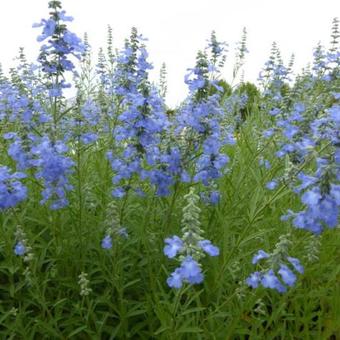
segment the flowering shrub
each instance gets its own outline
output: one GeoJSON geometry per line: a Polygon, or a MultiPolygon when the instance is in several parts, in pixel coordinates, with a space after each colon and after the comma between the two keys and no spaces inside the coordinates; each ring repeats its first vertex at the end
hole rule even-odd
{"type": "Polygon", "coordinates": [[[193,284],[197,284],[202,282],[204,277],[201,271],[201,266],[197,261],[204,256],[205,253],[211,256],[219,256],[219,249],[215,246],[211,244],[211,241],[204,239],[201,235],[203,232],[200,226],[200,222],[199,217],[200,209],[197,205],[200,196],[195,195],[194,191],[192,188],[189,193],[183,197],[187,200],[187,204],[183,209],[182,229],[183,233],[182,239],[175,235],[171,238],[166,238],[164,243],[168,244],[164,248],[164,253],[168,258],[173,258],[179,254],[184,254],[179,257],[181,264],[171,275],[168,279],[167,282],[170,287],[181,288],[183,281],[193,284]]]}
{"type": "MultiPolygon", "coordinates": [[[[37,40],[42,44],[36,63],[29,63],[22,48],[16,65],[7,76],[0,68],[0,338],[177,338],[284,338],[336,338],[339,331],[338,286],[340,189],[339,36],[338,19],[333,21],[331,45],[328,49],[319,44],[314,52],[313,65],[297,75],[293,71],[293,58],[285,65],[277,44],[273,44],[270,56],[259,76],[259,85],[242,82],[231,87],[223,78],[228,45],[219,41],[213,31],[204,50],[198,52],[195,64],[183,78],[190,93],[179,107],[172,109],[166,105],[166,67],[162,67],[160,84],[153,83],[148,76],[153,67],[148,56],[146,39],[133,28],[122,49],[115,49],[110,26],[106,51],[101,48],[95,65],[88,36],[81,39],[67,28],[72,19],[62,8],[60,0],[49,1],[50,16],[33,25],[41,30],[37,40]],[[75,86],[75,98],[67,98],[67,89],[75,86]],[[168,259],[178,261],[175,268],[168,259]]],[[[235,82],[248,54],[245,29],[237,46],[233,77],[235,82]]]]}

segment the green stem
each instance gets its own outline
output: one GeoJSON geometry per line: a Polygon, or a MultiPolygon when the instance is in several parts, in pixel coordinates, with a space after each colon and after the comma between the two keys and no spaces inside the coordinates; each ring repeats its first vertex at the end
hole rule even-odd
{"type": "Polygon", "coordinates": [[[83,219],[82,213],[83,211],[83,201],[82,188],[81,167],[81,159],[80,140],[80,136],[78,136],[77,147],[77,156],[76,154],[77,160],[77,181],[78,181],[77,185],[78,203],[79,203],[78,208],[78,236],[80,240],[80,256],[81,264],[83,264],[83,258],[84,254],[83,247],[83,225],[82,227],[83,219]]]}
{"type": "MultiPolygon", "coordinates": [[[[125,208],[126,208],[127,203],[130,191],[130,189],[128,189],[125,196],[124,195],[124,199],[121,207],[120,213],[120,217],[119,220],[120,226],[123,224],[125,208]]],[[[128,183],[128,187],[130,186],[131,180],[131,178],[128,183]]]]}
{"type": "Polygon", "coordinates": [[[171,201],[169,207],[166,219],[165,226],[169,229],[170,224],[173,210],[175,205],[176,200],[178,192],[179,183],[178,180],[175,184],[174,189],[174,193],[173,193],[171,201]]]}

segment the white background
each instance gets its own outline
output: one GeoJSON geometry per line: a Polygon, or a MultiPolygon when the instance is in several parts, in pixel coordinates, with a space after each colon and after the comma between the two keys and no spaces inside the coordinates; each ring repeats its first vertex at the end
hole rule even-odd
{"type": "MultiPolygon", "coordinates": [[[[70,29],[82,37],[84,32],[88,32],[91,45],[96,52],[99,46],[105,46],[107,27],[108,23],[113,27],[114,46],[120,49],[132,26],[136,26],[143,35],[149,39],[147,45],[155,70],[152,75],[153,79],[158,79],[159,69],[163,61],[167,64],[168,74],[168,103],[174,106],[186,96],[186,87],[182,80],[187,68],[194,66],[197,49],[203,49],[212,29],[216,31],[218,39],[229,43],[228,65],[223,76],[230,81],[234,55],[235,43],[240,39],[243,27],[247,28],[249,54],[244,68],[246,80],[256,81],[259,71],[267,59],[272,41],[277,41],[286,62],[293,51],[296,56],[296,69],[303,67],[311,60],[313,48],[320,41],[328,46],[330,39],[330,31],[332,18],[340,15],[340,1],[332,0],[287,0],[283,1],[271,0],[148,0],[63,0],[63,6],[67,13],[75,18],[74,22],[70,25],[70,29]]],[[[17,54],[19,46],[23,46],[29,59],[33,60],[37,57],[39,46],[35,39],[42,29],[32,29],[32,23],[47,17],[47,0],[1,0],[0,5],[0,41],[1,51],[0,60],[5,70],[13,65],[13,59],[17,54]]]]}

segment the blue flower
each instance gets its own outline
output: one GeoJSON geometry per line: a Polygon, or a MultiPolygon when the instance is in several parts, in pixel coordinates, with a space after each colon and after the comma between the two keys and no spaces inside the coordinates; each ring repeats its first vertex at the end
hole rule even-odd
{"type": "Polygon", "coordinates": [[[259,164],[260,166],[264,166],[266,169],[270,169],[271,167],[271,165],[269,161],[267,160],[265,160],[261,158],[260,160],[259,158],[259,164]]]}
{"type": "Polygon", "coordinates": [[[219,191],[214,190],[214,191],[211,192],[210,197],[210,202],[215,205],[219,203],[221,196],[219,191]]]}
{"type": "Polygon", "coordinates": [[[88,124],[92,126],[96,126],[98,124],[100,116],[100,110],[99,108],[93,100],[89,99],[88,98],[82,107],[81,110],[82,115],[88,124]]]}
{"type": "Polygon", "coordinates": [[[112,247],[112,237],[110,235],[106,235],[103,239],[101,243],[102,248],[105,249],[111,249],[112,247]]]}
{"type": "Polygon", "coordinates": [[[210,240],[203,240],[198,242],[199,245],[208,255],[213,256],[218,256],[220,252],[219,253],[219,248],[213,245],[212,244],[210,240]]]}
{"type": "Polygon", "coordinates": [[[176,288],[178,289],[182,287],[183,282],[183,278],[181,274],[181,268],[176,268],[176,269],[167,280],[167,282],[168,286],[172,288],[176,288]]]}
{"type": "Polygon", "coordinates": [[[55,85],[49,89],[49,96],[52,97],[61,97],[62,95],[62,89],[59,85],[55,85]]]}
{"type": "Polygon", "coordinates": [[[41,42],[54,34],[56,27],[56,22],[52,19],[47,19],[49,20],[42,19],[41,23],[38,24],[34,24],[33,27],[38,27],[45,26],[43,27],[43,31],[42,33],[37,39],[38,42],[41,42]]]}
{"type": "Polygon", "coordinates": [[[25,174],[18,172],[11,174],[9,168],[4,166],[0,166],[0,210],[14,207],[19,203],[27,198],[27,188],[19,180],[26,177],[25,174]]]}
{"type": "Polygon", "coordinates": [[[183,241],[176,235],[171,238],[166,238],[164,242],[168,244],[164,247],[164,254],[169,258],[173,258],[178,254],[176,253],[180,252],[183,247],[183,241]]]}
{"type": "Polygon", "coordinates": [[[189,86],[189,90],[192,92],[194,92],[204,87],[206,83],[206,81],[200,73],[199,69],[195,68],[196,69],[188,69],[189,72],[185,75],[184,82],[189,86]]]}
{"type": "Polygon", "coordinates": [[[168,286],[172,288],[177,288],[177,289],[182,287],[183,281],[192,284],[198,284],[202,282],[204,278],[199,265],[191,256],[187,256],[182,262],[180,267],[176,268],[176,269],[170,276],[167,280],[168,286]]]}
{"type": "Polygon", "coordinates": [[[265,130],[263,133],[263,137],[265,138],[267,138],[271,137],[274,133],[275,132],[274,129],[270,128],[272,129],[265,130]]]}
{"type": "Polygon", "coordinates": [[[293,125],[287,124],[286,125],[286,126],[283,132],[283,134],[287,137],[285,138],[291,139],[299,132],[299,128],[293,125]]]}
{"type": "Polygon", "coordinates": [[[253,257],[252,262],[252,264],[255,264],[262,259],[267,258],[269,258],[269,254],[262,250],[259,250],[257,254],[253,257]]]}
{"type": "Polygon", "coordinates": [[[182,261],[181,266],[181,276],[187,281],[192,284],[197,284],[202,282],[204,278],[204,277],[201,271],[201,268],[197,262],[190,256],[188,256],[182,261]]]}
{"type": "Polygon", "coordinates": [[[81,135],[81,141],[86,145],[96,141],[98,138],[97,134],[89,132],[87,133],[85,133],[81,135]]]}
{"type": "Polygon", "coordinates": [[[297,193],[305,189],[314,184],[317,180],[317,178],[309,175],[304,174],[306,173],[300,172],[297,177],[301,182],[301,183],[296,189],[296,191],[297,193]]]}
{"type": "Polygon", "coordinates": [[[282,293],[286,292],[287,289],[286,288],[280,281],[277,277],[272,269],[271,269],[268,271],[262,276],[261,283],[264,286],[262,287],[268,288],[275,289],[279,292],[282,293]]]}
{"type": "Polygon", "coordinates": [[[270,110],[269,113],[271,116],[275,116],[281,113],[281,110],[278,108],[274,108],[270,110]]]}
{"type": "Polygon", "coordinates": [[[14,249],[14,253],[19,256],[23,256],[26,252],[26,248],[24,244],[21,241],[16,244],[14,249]]]}
{"type": "Polygon", "coordinates": [[[332,184],[331,185],[330,193],[333,198],[334,198],[335,202],[339,207],[340,205],[340,185],[332,184]]]}
{"type": "Polygon", "coordinates": [[[311,190],[307,191],[302,195],[301,200],[301,201],[307,205],[312,206],[317,205],[321,199],[322,198],[319,188],[315,187],[311,190]]]}
{"type": "Polygon", "coordinates": [[[261,281],[261,273],[259,272],[254,272],[246,279],[246,283],[253,288],[257,288],[261,281]]]}
{"type": "Polygon", "coordinates": [[[112,196],[114,197],[121,198],[125,196],[126,192],[123,188],[119,187],[117,188],[115,188],[112,192],[112,196]]]}
{"type": "Polygon", "coordinates": [[[266,184],[266,188],[270,190],[274,190],[277,186],[278,185],[277,181],[273,180],[274,181],[271,181],[266,184]]]}
{"type": "Polygon", "coordinates": [[[296,280],[296,276],[286,265],[282,264],[281,263],[279,271],[277,272],[280,274],[283,281],[285,283],[289,286],[293,286],[295,284],[296,280]]]}
{"type": "Polygon", "coordinates": [[[332,107],[328,109],[329,114],[331,118],[336,124],[340,125],[340,105],[333,105],[332,107]]]}
{"type": "Polygon", "coordinates": [[[300,113],[304,112],[306,109],[305,105],[302,103],[295,103],[294,106],[294,110],[300,113]]]}
{"type": "Polygon", "coordinates": [[[75,51],[79,53],[83,53],[85,51],[85,47],[80,38],[75,34],[67,30],[64,33],[62,38],[66,44],[68,44],[71,51],[75,51]]]}
{"type": "Polygon", "coordinates": [[[73,21],[73,17],[71,16],[66,16],[66,12],[67,11],[63,10],[59,12],[59,19],[65,22],[71,22],[73,21]]]}
{"type": "Polygon", "coordinates": [[[299,259],[293,257],[289,257],[288,255],[287,259],[293,266],[295,270],[302,274],[304,272],[304,268],[301,264],[299,260],[299,259]]]}

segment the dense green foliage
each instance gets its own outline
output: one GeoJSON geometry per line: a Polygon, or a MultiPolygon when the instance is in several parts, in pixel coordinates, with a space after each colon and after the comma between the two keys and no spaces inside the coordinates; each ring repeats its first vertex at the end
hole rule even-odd
{"type": "Polygon", "coordinates": [[[97,152],[82,156],[80,167],[81,176],[80,189],[84,203],[75,203],[62,211],[52,212],[30,200],[21,211],[1,214],[0,334],[2,338],[16,339],[51,338],[73,338],[210,339],[267,338],[323,339],[339,337],[340,313],[340,275],[339,230],[326,231],[319,239],[302,231],[294,230],[280,221],[280,216],[290,207],[297,204],[295,197],[287,189],[274,193],[264,190],[265,183],[283,167],[276,160],[270,173],[259,168],[257,160],[263,152],[270,158],[274,150],[273,145],[264,145],[258,150],[253,127],[259,128],[264,117],[255,112],[241,128],[233,153],[231,171],[219,181],[223,194],[221,203],[215,207],[202,207],[202,224],[204,229],[220,248],[222,254],[216,262],[214,258],[206,262],[207,276],[204,285],[173,291],[166,286],[165,280],[169,270],[168,262],[161,252],[164,237],[179,230],[183,192],[180,188],[175,195],[166,199],[154,198],[152,191],[143,199],[129,199],[118,206],[124,215],[124,224],[131,233],[128,239],[115,241],[112,250],[105,252],[99,246],[104,230],[105,210],[106,203],[110,198],[107,192],[110,175],[109,166],[99,146],[97,152]],[[308,264],[306,272],[295,287],[284,295],[263,289],[253,290],[241,283],[251,271],[250,259],[259,247],[269,250],[281,234],[290,232],[294,241],[293,255],[307,260],[312,246],[319,260],[308,264]],[[17,222],[24,225],[28,237],[34,245],[35,258],[27,266],[20,258],[13,256],[13,236],[17,222]],[[82,271],[88,273],[89,286],[92,290],[88,296],[81,296],[77,278],[82,271]]]}
{"type": "MultiPolygon", "coordinates": [[[[272,191],[265,186],[273,179],[284,176],[290,168],[312,172],[316,167],[315,159],[325,151],[332,155],[333,146],[322,142],[315,144],[315,154],[308,154],[302,161],[294,154],[279,158],[276,154],[281,145],[279,137],[263,138],[263,132],[276,126],[275,117],[268,113],[276,106],[273,91],[280,91],[282,112],[290,112],[296,103],[302,102],[306,105],[307,119],[322,118],[338,100],[333,93],[339,91],[339,67],[323,70],[332,80],[324,80],[325,73],[315,76],[308,69],[293,82],[271,75],[273,69],[267,68],[261,87],[244,81],[232,87],[221,78],[210,84],[208,54],[198,53],[197,66],[204,83],[193,90],[190,97],[195,105],[216,97],[223,114],[221,127],[233,127],[234,145],[223,144],[222,153],[229,156],[227,171],[213,181],[212,188],[218,188],[221,198],[215,205],[200,199],[200,229],[221,250],[218,257],[201,259],[204,281],[196,285],[185,284],[179,289],[169,288],[166,280],[177,265],[162,253],[165,238],[181,233],[186,194],[193,188],[199,193],[207,189],[200,181],[183,182],[175,180],[168,195],[157,195],[157,186],[140,180],[136,174],[124,182],[125,196],[113,198],[112,167],[107,152],[119,153],[128,145],[114,140],[123,113],[126,93],[113,93],[114,85],[108,84],[107,79],[120,83],[125,91],[131,79],[121,76],[137,67],[136,56],[144,47],[140,45],[135,28],[125,44],[129,61],[120,62],[112,47],[112,31],[109,27],[107,54],[101,50],[95,74],[87,39],[79,74],[76,78],[77,98],[73,103],[59,94],[57,85],[69,65],[60,63],[61,54],[41,53],[40,60],[43,66],[38,76],[30,68],[22,50],[19,58],[20,66],[12,69],[8,78],[0,72],[1,97],[0,104],[0,166],[16,169],[18,165],[11,152],[12,137],[5,138],[6,133],[15,132],[28,143],[30,133],[51,138],[54,148],[62,137],[69,148],[64,153],[74,161],[73,171],[66,174],[73,188],[66,191],[68,202],[54,208],[40,198],[46,181],[34,175],[34,167],[25,169],[27,176],[23,180],[29,193],[28,199],[0,210],[0,339],[258,339],[340,339],[340,226],[316,234],[295,227],[280,218],[290,209],[298,211],[304,208],[300,198],[293,192],[289,178],[272,191]],[[251,260],[259,248],[271,253],[282,242],[289,245],[289,254],[301,260],[306,270],[285,294],[260,286],[253,290],[245,280],[254,270],[251,260]],[[7,118],[4,108],[13,97],[8,96],[6,84],[18,91],[18,98],[37,99],[52,118],[52,123],[45,124],[21,122],[7,118]],[[92,98],[99,108],[100,122],[92,126],[81,114],[87,98],[92,98]],[[89,143],[80,143],[82,133],[92,127],[99,137],[89,143]],[[139,180],[145,196],[137,195],[131,189],[139,180]],[[112,245],[104,247],[101,241],[111,231],[112,245]],[[48,91],[34,92],[45,80],[48,91]],[[126,230],[128,235],[110,227],[115,223],[126,230]],[[26,250],[22,253],[16,248],[23,239],[26,250]],[[259,165],[264,159],[272,165],[268,168],[259,165]],[[321,103],[318,113],[311,111],[321,103]]],[[[152,87],[146,76],[138,83],[136,93],[151,99],[152,87]]],[[[244,32],[234,70],[235,76],[243,64],[246,49],[244,32]]],[[[162,130],[160,142],[169,147],[180,138],[171,131],[168,136],[162,130]]],[[[188,101],[176,109],[161,107],[173,123],[188,101]]],[[[160,97],[166,97],[166,69],[163,65],[159,89],[160,97]]],[[[272,65],[283,67],[275,44],[271,55],[272,65]]],[[[68,34],[64,26],[56,26],[61,30],[51,36],[54,44],[58,44],[63,34],[68,34]]],[[[63,42],[69,42],[72,53],[80,46],[74,36],[68,35],[63,42]]],[[[146,100],[137,106],[145,116],[152,115],[152,107],[145,105],[146,100]]],[[[146,154],[144,145],[140,142],[136,147],[138,154],[146,154]]],[[[23,143],[22,155],[32,146],[23,143]]],[[[212,47],[219,46],[213,32],[212,47]]],[[[59,8],[59,1],[51,1],[53,8],[59,8]]],[[[308,132],[309,124],[301,127],[308,132]]],[[[183,142],[193,143],[189,138],[183,142]]]]}

